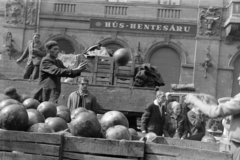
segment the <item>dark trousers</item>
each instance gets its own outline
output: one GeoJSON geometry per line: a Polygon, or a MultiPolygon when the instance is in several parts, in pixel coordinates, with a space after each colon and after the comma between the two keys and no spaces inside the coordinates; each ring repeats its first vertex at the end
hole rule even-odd
{"type": "Polygon", "coordinates": [[[39,65],[33,65],[33,63],[28,64],[25,68],[25,69],[23,77],[25,79],[35,79],[33,80],[38,79],[39,75],[39,65]]]}
{"type": "Polygon", "coordinates": [[[33,98],[38,100],[40,103],[46,101],[48,101],[56,103],[58,102],[58,99],[60,95],[59,91],[54,90],[56,89],[46,88],[41,88],[37,90],[34,94],[33,98]]]}

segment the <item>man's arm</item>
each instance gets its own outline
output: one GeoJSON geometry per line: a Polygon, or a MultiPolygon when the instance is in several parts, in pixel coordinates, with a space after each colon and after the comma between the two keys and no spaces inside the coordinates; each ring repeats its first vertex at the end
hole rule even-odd
{"type": "Polygon", "coordinates": [[[97,101],[95,96],[93,96],[92,101],[92,106],[91,106],[93,113],[94,111],[97,115],[98,111],[99,108],[98,107],[97,101]]]}
{"type": "Polygon", "coordinates": [[[59,67],[55,65],[53,61],[49,59],[44,59],[42,62],[42,66],[41,70],[44,72],[48,73],[48,74],[57,76],[66,77],[76,76],[80,75],[81,71],[82,70],[75,70],[60,68],[59,67]]]}
{"type": "Polygon", "coordinates": [[[47,56],[46,55],[46,51],[43,45],[42,45],[38,48],[33,48],[33,50],[37,50],[35,52],[38,56],[43,57],[47,56]]]}
{"type": "Polygon", "coordinates": [[[236,96],[229,101],[223,104],[215,105],[211,105],[204,103],[195,96],[193,95],[188,95],[188,100],[189,102],[194,104],[197,107],[205,114],[209,116],[211,118],[225,117],[230,115],[234,115],[240,113],[240,94],[237,94],[236,96]]]}
{"type": "Polygon", "coordinates": [[[181,138],[181,139],[185,139],[187,136],[189,130],[188,126],[188,122],[185,116],[184,118],[184,125],[183,123],[184,127],[183,126],[184,130],[182,137],[181,138]]]}
{"type": "Polygon", "coordinates": [[[165,137],[170,137],[169,133],[168,132],[168,120],[169,122],[168,117],[166,117],[163,127],[163,133],[165,137]]]}
{"type": "Polygon", "coordinates": [[[67,105],[68,109],[69,107],[70,113],[74,110],[73,105],[73,101],[72,103],[73,99],[72,101],[72,94],[74,93],[71,93],[68,98],[67,105]]]}
{"type": "Polygon", "coordinates": [[[20,58],[17,59],[17,63],[20,62],[28,56],[29,52],[29,41],[23,53],[20,57],[20,58]]]}
{"type": "Polygon", "coordinates": [[[141,121],[141,128],[142,132],[146,132],[147,130],[147,125],[149,118],[151,115],[151,109],[150,105],[146,107],[148,108],[145,109],[145,111],[142,116],[141,121]]]}

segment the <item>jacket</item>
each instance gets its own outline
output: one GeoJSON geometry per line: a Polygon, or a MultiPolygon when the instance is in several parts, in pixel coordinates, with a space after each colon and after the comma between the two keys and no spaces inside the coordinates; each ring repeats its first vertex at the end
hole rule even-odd
{"type": "Polygon", "coordinates": [[[196,134],[204,132],[205,134],[205,123],[202,117],[201,116],[201,115],[195,113],[195,112],[191,110],[187,113],[187,117],[189,122],[189,129],[190,135],[196,135],[196,134]]]}
{"type": "Polygon", "coordinates": [[[88,110],[91,110],[97,114],[98,110],[98,105],[96,99],[96,97],[88,91],[87,92],[86,94],[80,95],[79,91],[74,91],[76,92],[72,92],[69,96],[68,99],[67,106],[70,110],[71,113],[74,109],[81,107],[82,107],[88,110]]]}
{"type": "Polygon", "coordinates": [[[155,100],[153,103],[148,104],[146,109],[142,116],[141,123],[141,130],[143,131],[145,130],[147,132],[154,132],[156,134],[161,136],[163,133],[163,126],[165,119],[165,110],[164,105],[159,106],[155,100]]]}
{"type": "Polygon", "coordinates": [[[29,40],[31,41],[28,41],[27,46],[24,51],[21,57],[19,58],[22,60],[26,58],[28,55],[28,57],[27,65],[31,65],[29,64],[33,63],[33,65],[40,65],[41,61],[44,56],[46,56],[46,51],[44,45],[40,42],[39,42],[36,44],[33,43],[33,40],[29,40]],[[34,48],[37,49],[39,50],[34,50],[34,48]]]}
{"type": "Polygon", "coordinates": [[[60,95],[61,89],[61,77],[71,77],[80,76],[81,72],[77,71],[74,71],[70,69],[66,69],[66,68],[63,64],[59,59],[55,59],[53,58],[48,54],[47,56],[43,58],[41,63],[40,66],[39,79],[39,83],[40,87],[48,89],[55,89],[55,91],[59,92],[60,95]]]}

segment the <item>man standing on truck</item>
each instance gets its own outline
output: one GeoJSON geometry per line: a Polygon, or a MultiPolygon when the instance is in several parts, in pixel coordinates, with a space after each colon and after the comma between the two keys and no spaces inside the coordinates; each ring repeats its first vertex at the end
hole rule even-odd
{"type": "Polygon", "coordinates": [[[83,77],[81,77],[78,91],[75,91],[70,94],[68,100],[67,106],[70,110],[70,112],[77,108],[82,107],[88,110],[91,110],[97,114],[98,110],[98,105],[96,99],[96,97],[88,91],[87,87],[89,82],[87,78],[83,77]]]}
{"type": "Polygon", "coordinates": [[[16,62],[18,63],[20,62],[28,56],[28,58],[27,65],[26,65],[23,77],[25,79],[37,79],[39,76],[39,68],[41,61],[44,56],[46,56],[46,52],[44,46],[40,41],[40,34],[38,33],[34,33],[33,36],[33,40],[30,40],[27,44],[27,46],[22,55],[16,62]]]}
{"type": "Polygon", "coordinates": [[[165,109],[164,104],[166,100],[166,96],[164,92],[159,90],[156,93],[156,98],[153,103],[148,104],[146,109],[142,116],[141,123],[141,127],[142,133],[146,133],[153,132],[159,136],[162,136],[163,132],[163,126],[165,119],[165,109]]]}
{"type": "MultiPolygon", "coordinates": [[[[233,160],[239,160],[240,158],[240,93],[228,101],[224,103],[220,103],[219,105],[215,104],[213,104],[205,103],[195,96],[196,95],[191,94],[187,95],[186,100],[188,103],[192,103],[195,107],[199,108],[203,113],[203,114],[207,115],[211,118],[214,118],[231,116],[231,120],[230,124],[229,133],[230,144],[228,150],[225,150],[233,154],[233,160]]],[[[239,83],[240,86],[240,76],[238,77],[239,83]]]]}
{"type": "Polygon", "coordinates": [[[61,77],[73,77],[80,76],[81,72],[85,70],[86,68],[87,62],[80,63],[78,67],[74,69],[67,69],[59,59],[57,59],[59,52],[59,47],[57,42],[55,41],[50,41],[45,44],[45,46],[48,54],[43,59],[40,65],[39,83],[39,87],[37,91],[34,95],[34,98],[40,101],[41,102],[46,101],[50,101],[56,103],[57,103],[59,97],[61,92],[61,77]]]}

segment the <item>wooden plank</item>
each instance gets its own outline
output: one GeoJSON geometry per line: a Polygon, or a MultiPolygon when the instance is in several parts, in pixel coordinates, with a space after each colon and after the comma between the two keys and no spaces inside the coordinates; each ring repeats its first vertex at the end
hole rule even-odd
{"type": "Polygon", "coordinates": [[[110,65],[98,65],[98,69],[108,69],[109,70],[110,69],[110,65]]]}
{"type": "Polygon", "coordinates": [[[46,156],[40,155],[23,154],[8,152],[0,152],[0,159],[3,160],[59,160],[59,158],[57,157],[46,156]]]}
{"type": "Polygon", "coordinates": [[[111,80],[109,79],[111,78],[107,78],[97,77],[96,80],[97,82],[101,81],[102,82],[109,82],[109,84],[111,80]]]}
{"type": "Polygon", "coordinates": [[[113,71],[109,69],[97,69],[97,71],[95,72],[102,73],[113,73],[113,71]]]}
{"type": "Polygon", "coordinates": [[[0,140],[6,140],[4,141],[10,140],[8,141],[31,142],[35,142],[51,144],[60,144],[61,142],[61,136],[59,135],[53,134],[35,133],[26,132],[14,131],[0,130],[0,140]]]}
{"type": "Polygon", "coordinates": [[[173,146],[166,145],[164,144],[146,143],[145,148],[145,153],[152,154],[159,154],[164,156],[165,155],[170,156],[168,155],[179,157],[189,157],[193,159],[194,158],[202,158],[208,160],[229,160],[231,159],[231,155],[230,154],[218,152],[205,150],[195,149],[183,147],[173,146]]]}
{"type": "Polygon", "coordinates": [[[146,153],[145,158],[144,160],[177,160],[177,158],[176,157],[166,156],[159,155],[153,154],[147,154],[146,153]]]}
{"type": "Polygon", "coordinates": [[[99,139],[88,138],[74,137],[64,137],[64,144],[63,151],[83,153],[108,155],[121,156],[139,157],[143,157],[144,153],[144,143],[142,142],[122,141],[113,140],[99,139]]]}
{"type": "Polygon", "coordinates": [[[98,77],[112,77],[112,74],[108,73],[96,73],[94,74],[98,77]]]}
{"type": "Polygon", "coordinates": [[[122,80],[124,79],[117,79],[117,83],[130,84],[130,80],[128,79],[122,80]]]}
{"type": "Polygon", "coordinates": [[[0,150],[3,151],[17,151],[26,153],[39,154],[45,155],[58,156],[59,154],[59,146],[48,145],[44,144],[33,143],[21,142],[3,141],[1,139],[0,144],[0,150]]]}
{"type": "Polygon", "coordinates": [[[118,75],[122,75],[125,76],[123,75],[129,76],[133,76],[134,74],[130,71],[119,70],[117,74],[118,75]]]}
{"type": "Polygon", "coordinates": [[[112,157],[106,156],[94,155],[82,154],[67,152],[63,152],[63,157],[66,158],[73,160],[138,160],[137,156],[136,158],[120,157],[122,158],[112,157]]]}
{"type": "Polygon", "coordinates": [[[159,144],[167,144],[173,146],[177,146],[190,148],[201,149],[213,151],[219,151],[220,145],[221,144],[215,144],[202,142],[189,140],[174,139],[165,137],[159,137],[161,136],[154,138],[154,142],[155,142],[159,144]]]}

